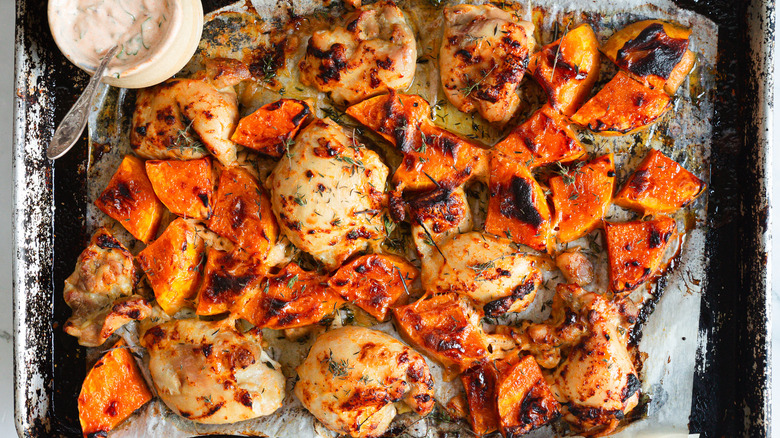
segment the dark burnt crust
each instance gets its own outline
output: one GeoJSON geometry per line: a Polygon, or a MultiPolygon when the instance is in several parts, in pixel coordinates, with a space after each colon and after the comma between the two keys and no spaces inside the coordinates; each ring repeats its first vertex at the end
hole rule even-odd
{"type": "Polygon", "coordinates": [[[641,77],[653,75],[667,80],[671,73],[681,60],[688,48],[689,40],[671,38],[666,33],[662,23],[653,23],[646,27],[633,39],[626,42],[622,48],[617,51],[616,62],[618,66],[641,77]]]}
{"type": "Polygon", "coordinates": [[[512,306],[516,302],[523,299],[528,295],[536,291],[536,278],[527,278],[513,289],[510,295],[490,302],[484,305],[483,310],[486,317],[494,317],[506,313],[512,306]]]}
{"type": "Polygon", "coordinates": [[[557,403],[551,402],[550,392],[543,378],[533,384],[521,402],[518,416],[515,420],[520,423],[515,426],[505,427],[504,431],[506,438],[512,438],[519,437],[548,423],[560,417],[560,411],[557,403]]]}
{"type": "Polygon", "coordinates": [[[533,183],[519,176],[513,176],[509,182],[505,183],[499,183],[491,187],[490,194],[491,198],[499,198],[500,205],[499,210],[502,215],[530,225],[535,228],[539,228],[544,223],[544,219],[534,203],[534,187],[533,183]]]}

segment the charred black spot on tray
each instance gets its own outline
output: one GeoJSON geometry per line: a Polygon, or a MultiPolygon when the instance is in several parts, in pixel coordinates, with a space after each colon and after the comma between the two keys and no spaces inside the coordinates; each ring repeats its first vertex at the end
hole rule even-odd
{"type": "Polygon", "coordinates": [[[537,209],[534,202],[534,188],[532,184],[523,177],[513,176],[507,185],[498,184],[491,194],[492,197],[500,197],[499,211],[504,216],[510,218],[514,218],[535,228],[541,226],[545,221],[537,209]]]}
{"type": "Polygon", "coordinates": [[[637,37],[629,41],[617,52],[616,63],[628,71],[642,77],[650,75],[658,76],[664,79],[668,79],[671,73],[683,57],[688,47],[689,39],[679,39],[671,38],[665,33],[662,23],[653,23],[640,32],[637,37]]]}

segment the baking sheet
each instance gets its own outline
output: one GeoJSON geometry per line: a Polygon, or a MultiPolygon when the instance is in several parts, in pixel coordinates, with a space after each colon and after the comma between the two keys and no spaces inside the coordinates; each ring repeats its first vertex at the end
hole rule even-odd
{"type": "MultiPolygon", "coordinates": [[[[675,21],[694,28],[690,47],[698,56],[698,63],[693,75],[683,84],[674,103],[674,112],[645,133],[625,137],[607,138],[583,132],[581,136],[592,153],[615,152],[619,181],[623,181],[650,147],[661,150],[707,181],[709,148],[713,112],[712,93],[707,91],[714,85],[714,64],[716,52],[717,28],[712,22],[698,15],[676,8],[671,2],[657,1],[650,4],[633,0],[628,2],[597,1],[584,5],[580,2],[542,1],[519,4],[523,18],[530,21],[534,7],[547,10],[538,35],[542,44],[552,42],[553,24],[565,15],[575,16],[574,22],[591,21],[603,42],[614,29],[633,21],[646,18],[659,18],[675,21]]],[[[642,370],[643,392],[650,396],[647,417],[628,426],[619,436],[639,436],[659,433],[687,435],[697,349],[707,340],[698,338],[700,295],[705,277],[704,230],[694,229],[686,237],[679,261],[666,279],[653,286],[649,293],[662,296],[644,327],[639,349],[648,355],[642,370]]],[[[292,395],[291,387],[294,367],[304,356],[307,348],[280,356],[289,346],[282,344],[270,349],[273,356],[283,364],[290,380],[284,407],[272,416],[226,426],[205,426],[188,421],[172,414],[156,399],[136,418],[111,436],[135,436],[142,434],[167,435],[173,437],[212,433],[259,433],[280,437],[327,435],[327,431],[306,412],[292,395]]],[[[97,197],[116,168],[123,154],[129,152],[126,134],[130,126],[126,101],[132,101],[132,93],[125,90],[105,89],[100,99],[102,111],[94,113],[90,121],[91,152],[88,167],[88,187],[90,202],[97,197]]],[[[443,98],[431,69],[424,66],[418,69],[416,82],[408,92],[421,95],[433,103],[443,98]]],[[[502,132],[487,130],[478,118],[475,123],[462,123],[460,128],[449,118],[451,126],[443,125],[463,135],[483,134],[479,140],[489,145],[501,136],[502,132]]],[[[539,320],[546,318],[545,303],[552,298],[554,286],[540,293],[532,307],[518,317],[539,320]]],[[[700,227],[705,221],[706,199],[701,199],[687,213],[690,217],[680,217],[681,226],[693,219],[700,227]]],[[[111,222],[89,202],[88,207],[89,231],[111,222]]],[[[279,98],[277,90],[255,92],[254,101],[257,106],[279,98]]],[[[443,405],[459,388],[455,386],[437,385],[437,397],[443,405]]],[[[439,50],[435,37],[418,39],[421,54],[439,50]]],[[[428,420],[415,423],[411,436],[424,436],[433,432],[428,420]]],[[[268,7],[266,3],[255,1],[254,6],[266,16],[278,14],[280,10],[268,7]]],[[[629,215],[614,207],[607,218],[613,220],[629,219],[629,215]]],[[[247,12],[247,4],[239,3],[218,12],[238,11],[247,12]]],[[[606,273],[602,272],[595,285],[600,291],[606,288],[606,273]]],[[[601,237],[574,243],[604,246],[601,237]]],[[[440,366],[428,360],[435,376],[441,376],[440,366]]],[[[381,328],[397,337],[392,325],[388,323],[381,328]]],[[[296,3],[296,13],[306,14],[306,6],[296,3]]],[[[548,436],[553,432],[543,428],[533,436],[548,436]]],[[[398,421],[409,424],[417,421],[412,415],[398,421]]],[[[419,19],[413,10],[408,16],[414,25],[419,19]]],[[[601,84],[612,76],[603,68],[601,84]]],[[[443,114],[458,115],[444,104],[443,114]]],[[[326,100],[322,96],[315,107],[326,106],[326,100]]],[[[297,61],[286,66],[295,68],[297,61]]],[[[126,235],[124,242],[133,241],[126,235]]]]}

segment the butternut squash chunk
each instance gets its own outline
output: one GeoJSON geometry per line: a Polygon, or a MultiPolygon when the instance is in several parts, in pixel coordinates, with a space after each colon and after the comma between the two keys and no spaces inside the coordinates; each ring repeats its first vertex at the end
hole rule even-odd
{"type": "Polygon", "coordinates": [[[486,435],[499,429],[500,422],[497,403],[498,373],[493,363],[481,363],[461,373],[461,380],[464,387],[469,409],[468,419],[475,434],[479,436],[486,435]]]}
{"type": "Polygon", "coordinates": [[[231,138],[233,142],[275,158],[281,158],[287,150],[288,144],[295,136],[311,112],[306,102],[294,99],[281,99],[261,107],[249,115],[240,119],[231,138]]]}
{"type": "Polygon", "coordinates": [[[402,307],[394,307],[393,312],[399,332],[413,344],[439,362],[451,372],[462,372],[484,359],[488,353],[488,340],[479,324],[479,316],[456,292],[430,297],[402,307]]]}
{"type": "Polygon", "coordinates": [[[259,287],[259,283],[264,279],[267,271],[261,264],[247,253],[239,248],[229,252],[208,248],[207,256],[203,276],[203,280],[198,291],[198,302],[196,311],[197,315],[214,315],[231,311],[243,295],[259,287]]]}
{"type": "Polygon", "coordinates": [[[344,265],[328,280],[328,284],[332,290],[346,300],[354,303],[380,321],[386,320],[388,311],[393,307],[400,304],[405,304],[409,296],[409,289],[419,276],[419,270],[403,258],[391,255],[369,254],[360,257],[344,265]]]}
{"type": "Polygon", "coordinates": [[[672,213],[687,205],[699,196],[706,188],[705,183],[674,161],[657,150],[652,149],[616,196],[614,202],[619,206],[638,211],[644,215],[649,215],[659,213],[672,213]]]}
{"type": "Polygon", "coordinates": [[[533,55],[529,63],[529,71],[546,92],[551,106],[567,116],[572,116],[586,100],[599,76],[600,64],[599,41],[589,24],[583,24],[571,30],[554,42],[543,47],[540,51],[533,55]]]}
{"type": "Polygon", "coordinates": [[[600,224],[604,215],[609,207],[614,191],[615,169],[612,153],[597,158],[584,165],[577,164],[569,167],[561,167],[558,176],[553,177],[549,181],[555,213],[555,222],[558,229],[557,240],[562,243],[569,242],[579,238],[590,232],[600,224]]]}
{"type": "Polygon", "coordinates": [[[657,91],[643,85],[632,79],[624,71],[619,73],[593,97],[584,104],[572,117],[572,121],[582,126],[586,126],[595,132],[607,135],[622,135],[631,133],[644,129],[661,117],[670,107],[670,97],[662,91],[657,91]]]}
{"type": "Polygon", "coordinates": [[[371,98],[346,108],[346,114],[352,117],[378,134],[401,151],[408,149],[407,144],[414,144],[414,137],[419,137],[419,125],[430,121],[430,106],[426,100],[419,96],[398,94],[395,90],[390,90],[390,93],[371,98]]]}
{"type": "Polygon", "coordinates": [[[265,257],[272,246],[276,244],[279,233],[279,228],[267,193],[247,170],[239,167],[231,167],[223,170],[220,176],[212,216],[208,224],[208,228],[235,243],[249,253],[261,259],[265,257]]]}
{"type": "Polygon", "coordinates": [[[179,216],[201,220],[208,220],[211,212],[214,183],[212,175],[212,157],[205,157],[200,159],[187,161],[169,160],[150,160],[145,163],[145,169],[155,193],[163,204],[173,213],[179,216]]]}
{"type": "Polygon", "coordinates": [[[152,395],[133,357],[124,341],[120,339],[93,367],[87,375],[83,383],[78,399],[79,420],[84,438],[90,437],[105,436],[110,431],[125,420],[134,412],[152,399],[152,395]]]}
{"type": "Polygon", "coordinates": [[[452,187],[460,185],[473,178],[484,179],[487,175],[488,159],[487,150],[431,123],[424,123],[420,125],[419,136],[414,137],[414,142],[408,145],[408,149],[402,150],[404,158],[393,176],[393,182],[404,189],[415,190],[430,190],[441,185],[452,187]]]}
{"type": "Polygon", "coordinates": [[[657,20],[646,20],[633,23],[614,33],[605,44],[602,49],[603,53],[619,67],[644,84],[654,89],[663,89],[672,96],[681,83],[691,70],[695,62],[695,56],[688,48],[691,29],[685,28],[676,24],[657,20]]]}
{"type": "Polygon", "coordinates": [[[525,165],[500,153],[492,153],[490,164],[491,171],[490,176],[488,210],[485,225],[485,230],[490,233],[506,237],[517,243],[524,244],[532,248],[543,252],[547,251],[551,243],[551,213],[544,192],[531,173],[525,165]]]}
{"type": "Polygon", "coordinates": [[[96,206],[107,215],[116,220],[136,238],[146,243],[156,237],[164,209],[164,206],[157,197],[150,181],[145,171],[143,161],[135,156],[126,155],[107,186],[95,202],[96,206]]]}
{"type": "Polygon", "coordinates": [[[436,126],[430,119],[430,105],[422,98],[415,95],[403,95],[392,91],[388,94],[372,98],[348,108],[346,112],[380,135],[397,148],[404,156],[401,164],[393,176],[393,182],[404,189],[415,190],[430,190],[442,184],[452,187],[459,185],[472,177],[485,178],[487,170],[486,150],[467,140],[436,126]]]}
{"type": "Polygon", "coordinates": [[[505,438],[517,437],[525,434],[546,424],[560,415],[560,405],[554,397],[533,356],[528,355],[523,358],[501,377],[497,392],[498,398],[498,409],[501,431],[505,438]]]}
{"type": "Polygon", "coordinates": [[[494,147],[494,151],[502,153],[530,168],[540,167],[555,162],[566,162],[575,160],[584,155],[586,151],[577,138],[576,134],[569,128],[568,123],[564,117],[549,105],[545,105],[538,110],[526,121],[512,130],[508,136],[494,147]]]}
{"type": "Polygon", "coordinates": [[[650,221],[638,221],[622,223],[615,223],[605,222],[606,240],[609,262],[610,287],[613,292],[618,293],[630,292],[641,284],[655,275],[662,261],[673,236],[677,233],[677,226],[674,219],[667,217],[660,217],[650,221]]]}
{"type": "Polygon", "coordinates": [[[314,272],[303,271],[296,263],[290,263],[277,274],[267,277],[256,291],[244,295],[241,299],[237,308],[240,315],[245,319],[260,328],[269,328],[277,330],[295,328],[316,324],[327,316],[335,312],[344,302],[341,298],[327,287],[326,278],[314,272]]]}
{"type": "Polygon", "coordinates": [[[150,283],[158,303],[163,310],[171,316],[182,308],[188,300],[195,296],[200,279],[201,265],[205,258],[205,245],[203,239],[199,236],[196,227],[186,220],[179,218],[170,224],[163,234],[138,254],[137,258],[150,283]]]}

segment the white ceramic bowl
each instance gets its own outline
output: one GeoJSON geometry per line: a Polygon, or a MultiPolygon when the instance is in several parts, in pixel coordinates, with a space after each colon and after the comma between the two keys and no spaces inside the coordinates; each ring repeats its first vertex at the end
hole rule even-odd
{"type": "MultiPolygon", "coordinates": [[[[173,17],[168,21],[168,28],[160,39],[151,43],[149,54],[135,63],[124,68],[113,70],[110,66],[104,81],[113,86],[125,88],[143,88],[161,83],[182,69],[192,57],[198,47],[203,27],[203,11],[201,0],[172,0],[173,17]]],[[[63,32],[57,27],[68,25],[65,21],[59,18],[57,13],[63,6],[65,0],[48,0],[48,16],[50,28],[56,44],[66,57],[77,66],[91,75],[98,65],[86,58],[75,46],[65,39],[63,32]]]]}

